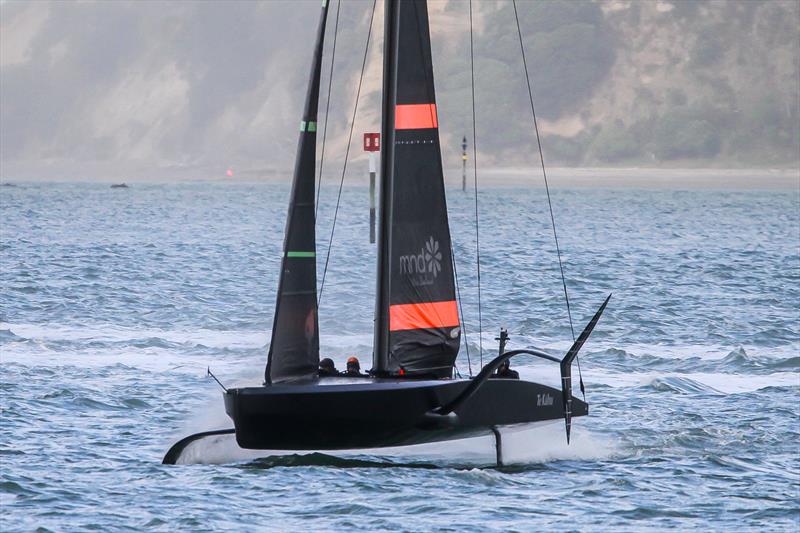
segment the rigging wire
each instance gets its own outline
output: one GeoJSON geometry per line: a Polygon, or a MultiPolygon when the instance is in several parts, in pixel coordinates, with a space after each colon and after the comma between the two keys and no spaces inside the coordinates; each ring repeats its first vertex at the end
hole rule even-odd
{"type": "Polygon", "coordinates": [[[475,96],[474,56],[473,47],[473,23],[472,0],[469,0],[470,45],[471,94],[472,114],[473,152],[474,181],[475,195],[475,222],[477,277],[478,293],[479,342],[480,366],[483,369],[482,329],[481,280],[479,228],[478,193],[477,158],[477,147],[475,96]]]}
{"type": "Polygon", "coordinates": [[[451,244],[451,259],[454,270],[455,281],[458,303],[461,320],[461,329],[463,333],[464,341],[468,363],[469,375],[471,379],[473,376],[466,326],[463,309],[457,265],[452,243],[451,244]]]}
{"type": "Polygon", "coordinates": [[[329,263],[336,224],[347,166],[354,128],[362,84],[368,55],[371,33],[377,0],[373,0],[373,4],[370,18],[359,80],[347,144],[337,199],[327,251],[319,292],[317,305],[320,305],[324,287],[326,275],[329,263]]]}
{"type": "MultiPolygon", "coordinates": [[[[537,141],[549,210],[553,231],[559,266],[561,278],[568,316],[573,342],[575,341],[575,335],[563,265],[557,233],[556,226],[552,204],[545,167],[545,165],[533,98],[531,85],[520,26],[517,8],[516,4],[516,0],[512,0],[519,40],[520,47],[526,78],[528,92],[537,141]]],[[[585,400],[585,390],[580,367],[580,360],[578,356],[577,360],[579,372],[580,388],[585,400]]]]}
{"type": "Polygon", "coordinates": [[[327,92],[326,106],[325,111],[325,121],[323,129],[320,160],[319,166],[318,179],[315,204],[315,220],[317,219],[322,178],[325,150],[327,128],[329,120],[329,112],[331,97],[331,93],[336,47],[338,32],[340,8],[342,0],[338,1],[337,6],[332,47],[330,68],[327,92]]]}

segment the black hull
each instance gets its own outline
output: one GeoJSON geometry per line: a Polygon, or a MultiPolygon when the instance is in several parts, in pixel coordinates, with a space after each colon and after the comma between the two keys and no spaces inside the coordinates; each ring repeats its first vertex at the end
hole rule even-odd
{"type": "MultiPolygon", "coordinates": [[[[333,450],[400,446],[465,438],[484,434],[493,427],[563,419],[562,392],[554,388],[522,380],[493,379],[486,382],[465,402],[448,416],[435,415],[432,411],[448,403],[467,387],[469,380],[447,380],[421,381],[409,380],[325,378],[313,383],[229,389],[225,395],[226,412],[234,421],[237,444],[246,449],[296,450],[333,450]]],[[[572,400],[572,417],[588,414],[588,405],[577,399],[572,400]]]]}

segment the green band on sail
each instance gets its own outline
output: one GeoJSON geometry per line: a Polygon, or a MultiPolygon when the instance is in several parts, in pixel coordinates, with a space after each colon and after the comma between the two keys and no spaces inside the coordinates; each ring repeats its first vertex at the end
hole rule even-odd
{"type": "Polygon", "coordinates": [[[286,251],[286,256],[290,258],[314,258],[316,254],[312,251],[286,251]]]}
{"type": "Polygon", "coordinates": [[[300,127],[300,131],[302,132],[306,131],[306,121],[301,121],[300,127]]]}
{"type": "Polygon", "coordinates": [[[310,132],[316,132],[317,130],[317,122],[315,121],[309,121],[308,124],[307,131],[310,132]]]}
{"type": "Polygon", "coordinates": [[[322,0],[322,6],[323,8],[326,7],[327,3],[327,0],[322,0]]]}

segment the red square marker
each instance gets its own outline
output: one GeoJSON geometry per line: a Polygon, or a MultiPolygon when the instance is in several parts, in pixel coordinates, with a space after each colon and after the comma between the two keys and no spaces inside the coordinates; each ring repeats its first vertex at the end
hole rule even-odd
{"type": "Polygon", "coordinates": [[[371,152],[375,152],[380,151],[380,133],[364,133],[363,138],[363,147],[364,151],[371,152]]]}

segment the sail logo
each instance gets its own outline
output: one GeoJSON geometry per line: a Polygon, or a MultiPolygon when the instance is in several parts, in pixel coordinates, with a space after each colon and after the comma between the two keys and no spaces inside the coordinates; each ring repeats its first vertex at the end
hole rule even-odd
{"type": "Polygon", "coordinates": [[[553,398],[550,394],[544,393],[546,394],[537,394],[537,406],[552,406],[554,402],[553,398]]]}
{"type": "Polygon", "coordinates": [[[442,270],[442,254],[439,243],[431,236],[417,254],[402,255],[399,259],[400,274],[408,276],[413,276],[414,284],[431,284],[442,270]]]}

